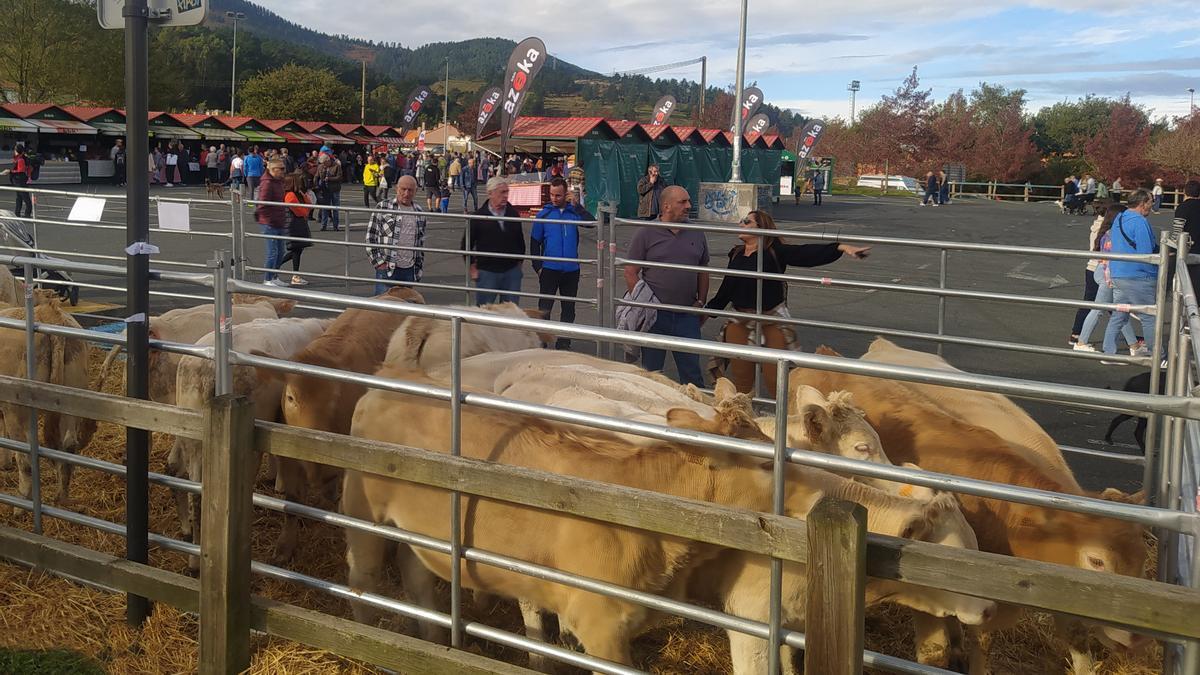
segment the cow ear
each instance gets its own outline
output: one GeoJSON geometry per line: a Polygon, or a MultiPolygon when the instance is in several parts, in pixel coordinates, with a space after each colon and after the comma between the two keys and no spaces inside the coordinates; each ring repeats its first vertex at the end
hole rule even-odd
{"type": "Polygon", "coordinates": [[[275,307],[277,315],[281,317],[289,315],[293,311],[298,301],[292,299],[273,298],[271,304],[275,307]]]}
{"type": "Polygon", "coordinates": [[[151,325],[148,330],[148,338],[151,340],[156,340],[161,339],[159,331],[156,326],[151,325]]]}
{"type": "Polygon", "coordinates": [[[705,430],[711,427],[711,421],[705,419],[696,412],[688,408],[672,408],[667,411],[666,416],[669,427],[699,430],[705,430]]]}
{"type": "Polygon", "coordinates": [[[735,385],[727,378],[722,377],[717,379],[714,386],[714,402],[720,402],[737,395],[737,391],[735,385]]]}
{"type": "Polygon", "coordinates": [[[1034,528],[1039,529],[1047,527],[1051,522],[1053,518],[1053,514],[1049,509],[1026,506],[1021,506],[1017,512],[1019,516],[1018,526],[1025,528],[1034,528]]]}
{"type": "Polygon", "coordinates": [[[801,409],[800,414],[805,431],[808,438],[814,440],[824,438],[830,431],[831,420],[826,410],[818,405],[808,404],[801,409]]]}

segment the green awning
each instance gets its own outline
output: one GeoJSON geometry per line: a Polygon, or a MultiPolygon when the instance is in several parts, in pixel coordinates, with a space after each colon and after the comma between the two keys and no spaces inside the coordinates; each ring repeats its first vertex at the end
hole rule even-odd
{"type": "Polygon", "coordinates": [[[161,126],[150,126],[149,130],[152,136],[159,138],[168,138],[192,140],[198,140],[202,137],[197,133],[189,129],[182,127],[167,125],[161,126]]]}
{"type": "Polygon", "coordinates": [[[254,130],[237,130],[236,132],[248,141],[258,143],[284,143],[287,141],[282,137],[273,133],[254,130]]]}
{"type": "Polygon", "coordinates": [[[781,161],[789,161],[793,162],[797,160],[795,154],[787,150],[783,150],[781,156],[781,161]]]}

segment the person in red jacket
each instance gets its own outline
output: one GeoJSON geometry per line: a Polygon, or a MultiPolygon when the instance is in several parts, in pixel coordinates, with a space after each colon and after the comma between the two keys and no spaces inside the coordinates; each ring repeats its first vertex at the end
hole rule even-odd
{"type": "MultiPolygon", "coordinates": [[[[19,145],[14,148],[11,168],[6,170],[0,175],[7,174],[12,185],[18,188],[25,188],[32,178],[32,169],[23,146],[19,145]]],[[[33,213],[32,199],[28,192],[18,189],[16,193],[15,213],[17,217],[32,217],[33,213]]]]}
{"type": "MultiPolygon", "coordinates": [[[[281,204],[285,202],[285,191],[282,180],[285,173],[285,164],[280,160],[272,160],[267,165],[266,173],[259,185],[257,200],[268,203],[259,204],[256,209],[256,220],[260,226],[262,234],[284,237],[289,236],[288,223],[290,214],[287,207],[281,204]]],[[[266,239],[266,253],[264,267],[274,271],[286,254],[286,244],[284,239],[266,239]]],[[[276,278],[276,274],[272,271],[264,272],[264,283],[280,286],[289,286],[286,282],[276,278]]]]}

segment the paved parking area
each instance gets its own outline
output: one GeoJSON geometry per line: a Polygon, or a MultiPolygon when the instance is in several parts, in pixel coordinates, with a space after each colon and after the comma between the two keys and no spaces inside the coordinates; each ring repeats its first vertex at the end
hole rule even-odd
{"type": "MultiPolygon", "coordinates": [[[[1001,203],[969,198],[944,207],[919,207],[915,198],[828,197],[822,207],[784,203],[775,209],[782,229],[859,236],[895,237],[1079,249],[1086,248],[1090,218],[1062,216],[1052,204],[1001,203]]],[[[1085,273],[1083,260],[951,251],[947,258],[948,287],[1047,297],[1081,298],[1085,273]]],[[[816,285],[792,285],[788,305],[794,317],[916,331],[936,332],[938,299],[880,289],[839,289],[816,285]]],[[[954,335],[1065,348],[1075,310],[962,299],[946,300],[946,331],[954,335]]],[[[943,353],[950,362],[972,372],[1118,389],[1138,369],[1054,356],[1043,356],[964,345],[947,345],[943,353]]],[[[878,245],[866,261],[842,260],[817,272],[792,271],[802,275],[937,287],[941,254],[936,250],[878,245]]],[[[1060,443],[1095,449],[1134,451],[1130,424],[1111,448],[1101,440],[1111,415],[1033,402],[1022,403],[1060,443]]],[[[102,224],[115,227],[38,225],[40,245],[56,251],[122,256],[124,205],[119,197],[107,201],[102,224]]],[[[154,233],[151,240],[163,250],[157,259],[198,264],[208,259],[216,247],[229,247],[229,239],[197,234],[154,233]]],[[[302,272],[342,275],[349,250],[349,267],[353,276],[370,277],[372,272],[363,249],[332,245],[309,248],[303,256],[302,272]]],[[[1071,462],[1085,486],[1135,488],[1140,481],[1140,468],[1072,456],[1071,462]]],[[[872,335],[801,327],[799,332],[806,351],[824,343],[851,357],[863,353],[872,335]]],[[[428,254],[424,282],[461,286],[464,279],[463,257],[455,253],[428,254]]],[[[199,232],[229,233],[231,213],[229,206],[198,204],[192,208],[192,227],[199,232]]],[[[434,217],[429,225],[429,246],[457,250],[463,231],[463,221],[434,217]]],[[[167,294],[152,299],[155,312],[191,303],[178,293],[204,293],[203,289],[163,283],[153,287],[167,294]]],[[[350,233],[314,232],[317,239],[362,242],[365,231],[366,214],[351,214],[350,233]]],[[[38,204],[38,218],[64,219],[74,199],[42,196],[38,204]]],[[[121,291],[85,288],[83,296],[92,301],[124,304],[121,291]]],[[[735,242],[730,236],[709,235],[714,267],[735,242]]],[[[430,302],[456,304],[466,301],[462,291],[426,291],[430,302]]],[[[203,189],[153,189],[152,196],[205,198],[203,189]]],[[[595,268],[585,265],[580,295],[595,297],[595,268]]],[[[312,289],[345,292],[345,282],[310,277],[312,289]]],[[[594,257],[596,233],[588,230],[582,236],[581,255],[594,257]]],[[[262,240],[248,240],[247,251],[255,264],[262,259],[262,240]]],[[[353,185],[344,191],[344,205],[361,204],[361,193],[353,185]]],[[[584,304],[579,309],[579,322],[595,322],[595,306],[584,304]]],[[[349,292],[368,296],[372,285],[368,281],[350,283],[349,292]]],[[[617,247],[624,251],[633,228],[620,228],[617,247]]],[[[536,280],[527,266],[523,290],[536,293],[536,280]]],[[[905,346],[932,351],[932,342],[897,340],[905,346]]],[[[1169,227],[1171,217],[1166,211],[1150,220],[1157,227],[1169,227]]],[[[709,321],[704,334],[713,338],[721,322],[709,321]]],[[[115,188],[88,188],[100,196],[116,194],[115,188]]],[[[104,279],[103,285],[123,286],[123,279],[104,279]]],[[[248,230],[255,227],[249,210],[245,214],[248,230]]]]}

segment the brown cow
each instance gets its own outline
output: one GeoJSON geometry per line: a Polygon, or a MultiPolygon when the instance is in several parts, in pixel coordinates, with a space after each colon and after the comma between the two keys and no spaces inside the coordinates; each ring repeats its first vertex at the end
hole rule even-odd
{"type": "MultiPolygon", "coordinates": [[[[89,387],[88,367],[90,346],[82,339],[36,333],[35,338],[36,361],[33,377],[28,374],[26,367],[26,337],[23,331],[0,327],[0,374],[33,379],[38,381],[84,389],[89,387]]],[[[97,426],[94,420],[45,411],[41,413],[43,442],[47,447],[76,454],[88,445],[97,426]]],[[[14,441],[25,442],[29,439],[29,408],[5,403],[0,405],[0,415],[3,419],[4,436],[14,441]]],[[[58,300],[35,306],[34,319],[38,323],[76,328],[82,327],[64,310],[58,300]]],[[[21,496],[28,498],[31,493],[31,463],[27,454],[18,453],[18,485],[21,496]]],[[[61,464],[58,473],[58,493],[54,499],[59,503],[67,503],[73,466],[69,464],[61,464]]],[[[0,317],[23,320],[26,316],[23,306],[0,310],[0,317]]],[[[0,466],[7,466],[11,460],[11,451],[1,450],[0,466]]]]}
{"type": "MultiPolygon", "coordinates": [[[[1084,495],[1072,476],[1064,476],[1054,461],[1009,442],[989,430],[968,424],[948,414],[917,391],[899,382],[797,367],[790,376],[791,389],[807,384],[821,391],[850,391],[881,439],[885,452],[895,462],[913,462],[926,470],[1080,496],[1084,495]]],[[[1142,526],[1117,520],[960,494],[964,514],[977,534],[980,550],[1093,570],[1141,577],[1146,554],[1142,526]]],[[[1019,615],[1017,608],[1008,607],[984,629],[993,630],[1010,625],[1019,615]]],[[[1128,646],[1133,637],[1124,631],[1105,627],[1103,632],[1111,640],[1128,646]]],[[[984,655],[975,656],[972,672],[983,666],[984,655]]],[[[835,351],[822,346],[816,353],[838,357],[835,351]]]]}
{"type": "MultiPolygon", "coordinates": [[[[293,362],[357,373],[374,374],[381,365],[393,333],[407,317],[401,314],[361,309],[349,309],[338,316],[326,331],[291,358],[293,362]]],[[[308,375],[267,371],[277,375],[284,383],[281,402],[283,421],[288,425],[349,435],[355,405],[367,389],[360,384],[308,375]]],[[[329,468],[279,457],[279,485],[289,501],[301,502],[305,499],[309,485],[320,488],[323,483],[340,478],[340,472],[334,475],[329,468]]],[[[275,557],[280,563],[289,560],[294,552],[298,531],[298,522],[295,516],[285,514],[284,524],[276,544],[275,557]]],[[[421,304],[425,301],[419,293],[406,287],[396,286],[374,299],[421,304]]]]}

